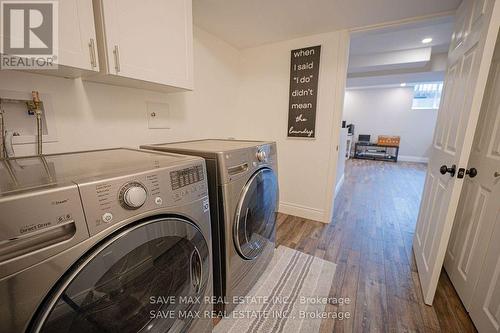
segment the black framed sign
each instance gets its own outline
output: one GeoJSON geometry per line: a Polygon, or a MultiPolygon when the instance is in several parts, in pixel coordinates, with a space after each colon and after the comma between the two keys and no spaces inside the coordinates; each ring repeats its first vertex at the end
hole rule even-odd
{"type": "Polygon", "coordinates": [[[316,46],[293,50],[291,52],[290,84],[289,103],[289,108],[287,136],[292,137],[315,138],[316,107],[317,103],[317,93],[320,57],[321,46],[316,46]]]}

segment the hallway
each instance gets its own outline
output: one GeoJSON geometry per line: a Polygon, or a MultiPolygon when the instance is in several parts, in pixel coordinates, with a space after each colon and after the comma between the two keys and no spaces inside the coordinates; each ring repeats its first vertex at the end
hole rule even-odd
{"type": "Polygon", "coordinates": [[[352,318],[341,320],[323,319],[321,332],[401,332],[409,331],[428,332],[476,332],[475,328],[459,299],[446,273],[442,272],[433,308],[424,304],[412,251],[412,242],[425,176],[426,165],[422,164],[401,162],[395,163],[358,160],[349,160],[346,164],[345,182],[336,199],[334,221],[329,225],[282,214],[278,216],[277,244],[290,247],[336,263],[337,269],[330,291],[330,298],[351,298],[351,303],[342,305],[328,304],[325,311],[349,312],[352,318]]]}

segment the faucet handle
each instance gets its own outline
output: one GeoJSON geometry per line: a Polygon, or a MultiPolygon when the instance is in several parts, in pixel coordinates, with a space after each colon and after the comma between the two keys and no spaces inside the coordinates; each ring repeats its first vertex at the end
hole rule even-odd
{"type": "Polygon", "coordinates": [[[40,102],[39,93],[38,91],[32,91],[32,96],[33,102],[38,103],[40,102]]]}
{"type": "Polygon", "coordinates": [[[39,115],[42,113],[42,109],[41,107],[42,103],[39,97],[39,92],[37,91],[32,91],[32,102],[28,103],[31,105],[28,105],[29,113],[30,111],[33,113],[37,115],[39,115]]]}

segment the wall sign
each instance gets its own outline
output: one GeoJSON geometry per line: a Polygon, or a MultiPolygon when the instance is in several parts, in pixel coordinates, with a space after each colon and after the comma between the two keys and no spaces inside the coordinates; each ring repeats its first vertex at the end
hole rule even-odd
{"type": "Polygon", "coordinates": [[[288,137],[296,137],[315,138],[315,133],[316,109],[319,68],[321,46],[315,46],[291,51],[290,87],[289,104],[288,129],[288,137]]]}

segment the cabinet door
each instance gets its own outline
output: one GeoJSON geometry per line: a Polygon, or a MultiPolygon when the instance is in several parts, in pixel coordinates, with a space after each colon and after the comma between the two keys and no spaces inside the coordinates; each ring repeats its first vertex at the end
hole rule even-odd
{"type": "Polygon", "coordinates": [[[86,70],[99,71],[96,46],[96,37],[93,11],[92,0],[65,0],[58,3],[59,13],[59,56],[58,64],[64,66],[86,70]]]}
{"type": "Polygon", "coordinates": [[[102,0],[103,15],[106,44],[108,74],[150,82],[189,89],[192,89],[192,69],[193,65],[192,42],[192,7],[191,0],[102,0]]]}

